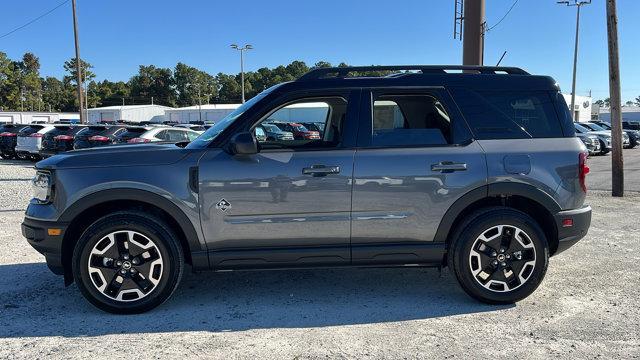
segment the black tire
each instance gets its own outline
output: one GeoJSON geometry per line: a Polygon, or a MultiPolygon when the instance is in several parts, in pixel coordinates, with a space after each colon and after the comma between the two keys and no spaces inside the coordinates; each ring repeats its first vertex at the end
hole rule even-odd
{"type": "MultiPolygon", "coordinates": [[[[103,217],[97,220],[86,229],[75,246],[72,260],[73,276],[83,296],[94,305],[102,310],[117,314],[130,314],[146,312],[158,306],[168,299],[177,288],[184,270],[184,255],[179,240],[171,229],[161,220],[149,214],[137,211],[120,211],[103,217]],[[160,254],[161,270],[157,271],[158,283],[139,299],[118,300],[108,296],[94,284],[95,274],[90,274],[89,265],[92,249],[108,235],[122,230],[135,231],[150,240],[160,254]]],[[[136,285],[132,273],[127,273],[120,283],[122,287],[136,285]]],[[[116,267],[114,258],[111,264],[112,268],[103,271],[113,271],[112,283],[125,267],[116,267]]],[[[137,258],[143,259],[141,254],[135,255],[133,249],[130,255],[132,259],[137,258]]],[[[148,268],[147,279],[151,278],[152,274],[156,269],[148,268]]],[[[100,271],[105,279],[111,274],[100,271]]],[[[143,263],[140,267],[139,274],[143,274],[143,263]]],[[[125,251],[129,255],[130,244],[125,251]]],[[[120,249],[116,249],[116,253],[120,253],[120,249]]],[[[155,266],[151,262],[150,267],[155,266]]],[[[135,269],[133,265],[129,268],[135,269]]]]}
{"type": "Polygon", "coordinates": [[[604,155],[608,154],[610,150],[608,149],[607,148],[605,142],[599,139],[601,147],[600,155],[604,155]]]}
{"type": "MultiPolygon", "coordinates": [[[[538,223],[528,215],[520,211],[506,207],[492,207],[479,210],[471,214],[456,229],[449,247],[448,256],[448,265],[452,270],[461,286],[467,294],[480,301],[491,304],[510,304],[526,298],[539,286],[545,276],[549,260],[549,246],[544,233],[538,223]],[[481,284],[481,276],[486,264],[476,265],[476,271],[479,267],[484,268],[474,276],[472,268],[472,248],[480,235],[486,235],[487,231],[499,225],[507,225],[505,228],[522,230],[530,241],[527,245],[533,244],[535,263],[532,270],[525,269],[525,265],[521,267],[518,273],[518,278],[526,271],[526,280],[522,283],[519,278],[512,290],[508,285],[502,292],[484,287],[490,285],[492,277],[485,285],[481,284]]],[[[507,263],[509,267],[498,267],[494,274],[505,279],[512,279],[505,276],[509,269],[514,269],[523,263],[517,263],[515,256],[510,255],[513,259],[514,268],[510,267],[512,263],[507,263]]],[[[517,246],[521,247],[521,243],[517,242],[517,246]]],[[[476,260],[482,258],[478,256],[476,260]]],[[[495,284],[497,288],[499,284],[495,284]]]]}
{"type": "Polygon", "coordinates": [[[19,160],[29,160],[29,156],[27,154],[21,153],[16,153],[16,158],[19,160]]]}
{"type": "Polygon", "coordinates": [[[13,155],[2,152],[1,154],[0,152],[0,158],[1,156],[3,160],[4,159],[8,160],[13,158],[13,155]]]}
{"type": "Polygon", "coordinates": [[[37,162],[41,160],[42,160],[42,156],[38,155],[32,155],[34,154],[30,155],[29,156],[29,160],[33,162],[37,162]]]}

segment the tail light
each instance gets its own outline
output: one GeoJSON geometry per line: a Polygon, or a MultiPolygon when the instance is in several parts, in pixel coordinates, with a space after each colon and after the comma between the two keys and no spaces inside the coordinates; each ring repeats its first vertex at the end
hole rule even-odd
{"type": "Polygon", "coordinates": [[[99,135],[95,136],[92,136],[87,139],[90,141],[100,141],[104,142],[109,141],[109,138],[104,136],[100,136],[99,135]]]}
{"type": "Polygon", "coordinates": [[[31,134],[30,137],[37,138],[42,138],[43,136],[43,134],[41,133],[36,133],[38,132],[31,134]]]}
{"type": "Polygon", "coordinates": [[[65,135],[59,135],[54,137],[54,140],[68,141],[73,140],[73,136],[65,135]]]}
{"type": "Polygon", "coordinates": [[[128,140],[128,143],[147,143],[152,141],[150,139],[142,138],[135,138],[128,140]]]}
{"type": "Polygon", "coordinates": [[[2,132],[4,133],[0,133],[0,137],[16,137],[17,135],[18,134],[7,132],[2,132]]]}
{"type": "Polygon", "coordinates": [[[586,176],[589,172],[590,170],[586,163],[586,161],[588,154],[585,152],[583,152],[579,154],[579,169],[578,167],[579,175],[579,179],[580,185],[582,189],[585,193],[587,192],[586,181],[586,176]]]}

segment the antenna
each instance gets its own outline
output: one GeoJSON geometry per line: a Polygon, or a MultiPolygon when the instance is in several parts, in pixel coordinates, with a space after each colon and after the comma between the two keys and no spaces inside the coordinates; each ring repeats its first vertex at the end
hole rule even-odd
{"type": "Polygon", "coordinates": [[[458,39],[462,41],[463,28],[464,12],[464,0],[454,0],[455,5],[454,14],[454,30],[453,35],[454,39],[458,39]]]}

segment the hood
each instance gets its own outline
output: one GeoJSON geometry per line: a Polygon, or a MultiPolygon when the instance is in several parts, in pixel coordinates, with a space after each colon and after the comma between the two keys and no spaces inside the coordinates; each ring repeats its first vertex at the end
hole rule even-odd
{"type": "Polygon", "coordinates": [[[75,150],[56,155],[41,161],[36,164],[37,169],[85,168],[100,167],[159,165],[165,165],[174,163],[179,161],[194,150],[191,150],[178,147],[172,144],[146,144],[142,145],[115,145],[79,150],[75,150]]]}

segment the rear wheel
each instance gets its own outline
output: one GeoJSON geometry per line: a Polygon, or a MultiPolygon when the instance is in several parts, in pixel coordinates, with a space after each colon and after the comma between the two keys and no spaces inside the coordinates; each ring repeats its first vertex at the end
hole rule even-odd
{"type": "Polygon", "coordinates": [[[0,152],[0,157],[2,157],[2,159],[12,159],[14,155],[2,152],[1,154],[0,152]]]}
{"type": "Polygon", "coordinates": [[[544,233],[536,221],[526,214],[514,209],[497,207],[481,210],[471,215],[457,230],[449,250],[448,261],[463,289],[471,296],[481,301],[496,304],[512,303],[528,297],[538,286],[544,277],[548,265],[549,247],[544,233]]]}
{"type": "Polygon", "coordinates": [[[73,273],[81,293],[94,305],[107,312],[126,314],[145,312],[161,304],[168,299],[177,287],[184,269],[184,257],[179,241],[171,229],[161,220],[147,214],[131,211],[124,211],[105,216],[92,224],[83,234],[75,247],[73,257],[73,273]]]}
{"type": "Polygon", "coordinates": [[[16,153],[16,158],[20,160],[28,160],[29,158],[29,156],[27,154],[23,153],[16,153]]]}

